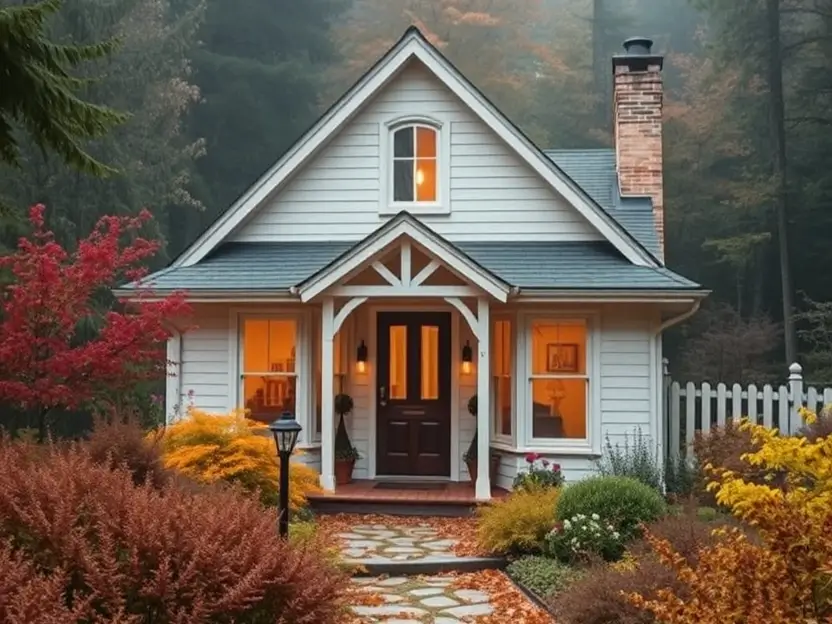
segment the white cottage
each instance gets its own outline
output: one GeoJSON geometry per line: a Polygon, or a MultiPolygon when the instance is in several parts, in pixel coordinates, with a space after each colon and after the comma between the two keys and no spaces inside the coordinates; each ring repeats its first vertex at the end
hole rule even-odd
{"type": "Polygon", "coordinates": [[[351,394],[356,408],[347,420],[350,437],[360,453],[355,478],[467,481],[463,454],[478,429],[477,500],[490,498],[489,455],[499,456],[496,485],[508,488],[529,452],[538,452],[561,465],[568,481],[591,472],[608,436],[613,442],[637,428],[661,442],[662,331],[693,314],[706,293],[700,286],[668,270],[663,263],[661,57],[652,54],[650,40],[632,39],[612,62],[615,85],[615,150],[540,150],[413,27],[291,149],[168,268],[149,277],[157,293],[185,290],[195,310],[194,329],[170,338],[167,355],[178,366],[166,389],[169,415],[190,396],[197,407],[218,413],[245,407],[255,419],[270,421],[290,409],[302,425],[303,459],[320,471],[323,489],[334,491],[335,394],[351,394]],[[478,395],[476,418],[467,413],[471,396],[478,395]]]}

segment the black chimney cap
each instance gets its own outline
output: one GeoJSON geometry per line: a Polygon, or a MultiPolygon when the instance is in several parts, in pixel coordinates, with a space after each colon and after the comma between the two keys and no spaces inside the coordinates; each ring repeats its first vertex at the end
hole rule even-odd
{"type": "Polygon", "coordinates": [[[623,46],[628,55],[650,55],[653,43],[652,39],[645,37],[637,37],[631,37],[624,41],[623,46]]]}
{"type": "Polygon", "coordinates": [[[613,67],[626,66],[632,71],[646,71],[650,66],[657,65],[661,69],[663,65],[663,57],[652,53],[653,40],[647,37],[637,36],[626,39],[623,44],[625,52],[622,54],[617,54],[613,56],[613,67]]]}

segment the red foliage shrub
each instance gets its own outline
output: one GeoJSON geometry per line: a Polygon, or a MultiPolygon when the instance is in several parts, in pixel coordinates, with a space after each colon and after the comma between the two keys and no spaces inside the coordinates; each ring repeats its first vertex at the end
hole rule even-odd
{"type": "MultiPolygon", "coordinates": [[[[32,451],[29,445],[0,442],[0,539],[8,539],[22,560],[6,555],[12,571],[0,575],[0,604],[15,603],[9,608],[35,610],[34,597],[62,595],[72,617],[52,621],[73,621],[168,624],[235,623],[327,624],[339,621],[348,584],[346,577],[319,554],[325,546],[313,539],[294,546],[277,537],[274,514],[263,509],[258,503],[230,490],[212,489],[193,494],[175,486],[134,485],[132,474],[95,463],[81,445],[32,451]]],[[[51,621],[24,618],[20,621],[51,621]]]]}
{"type": "Polygon", "coordinates": [[[815,442],[821,438],[826,438],[832,436],[832,408],[825,408],[817,414],[817,419],[812,423],[803,427],[799,433],[806,437],[809,442],[815,442]]]}
{"type": "MultiPolygon", "coordinates": [[[[682,513],[665,516],[647,527],[650,534],[658,539],[665,540],[672,544],[674,551],[684,558],[688,563],[695,564],[700,549],[714,543],[713,531],[727,524],[733,524],[728,519],[710,522],[706,522],[697,517],[696,507],[686,507],[682,513]]],[[[654,549],[643,539],[632,544],[628,551],[639,560],[653,555],[654,549]]]]}
{"type": "Polygon", "coordinates": [[[129,419],[125,420],[114,418],[110,420],[99,419],[84,444],[86,450],[93,461],[112,469],[123,468],[132,474],[134,482],[138,485],[148,482],[158,488],[169,482],[174,475],[163,466],[161,446],[161,434],[148,436],[142,428],[129,419]]]}
{"type": "Polygon", "coordinates": [[[724,427],[716,427],[706,434],[697,432],[694,442],[694,451],[698,465],[698,473],[695,492],[700,501],[711,506],[717,506],[714,497],[705,487],[713,478],[708,472],[707,466],[718,466],[735,472],[743,476],[748,481],[758,483],[764,483],[765,471],[752,467],[741,459],[744,454],[750,453],[756,450],[749,431],[741,428],[739,424],[729,420],[724,427]]]}
{"type": "Polygon", "coordinates": [[[639,562],[638,567],[631,569],[623,569],[602,564],[594,566],[581,578],[562,592],[556,594],[548,600],[549,606],[557,622],[564,624],[654,624],[656,621],[652,614],[628,603],[624,595],[637,592],[650,596],[655,595],[658,590],[672,586],[676,583],[674,574],[665,566],[654,559],[650,558],[639,562]]]}

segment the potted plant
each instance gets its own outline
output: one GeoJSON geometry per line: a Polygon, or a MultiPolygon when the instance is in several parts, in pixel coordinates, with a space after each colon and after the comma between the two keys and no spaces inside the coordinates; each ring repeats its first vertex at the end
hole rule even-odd
{"type": "MultiPolygon", "coordinates": [[[[477,479],[478,471],[478,431],[475,432],[468,449],[463,455],[463,461],[466,463],[471,480],[471,483],[475,484],[477,479]]],[[[490,479],[493,485],[499,466],[500,455],[492,452],[490,459],[489,471],[490,479]]],[[[468,412],[476,418],[478,411],[478,399],[476,394],[469,399],[467,406],[468,412]]]]}
{"type": "Polygon", "coordinates": [[[360,459],[360,455],[349,439],[344,420],[344,415],[352,412],[354,405],[352,397],[347,394],[342,393],[337,395],[334,400],[334,410],[340,417],[335,439],[334,451],[335,461],[335,476],[337,485],[351,484],[353,471],[356,460],[360,459]]]}

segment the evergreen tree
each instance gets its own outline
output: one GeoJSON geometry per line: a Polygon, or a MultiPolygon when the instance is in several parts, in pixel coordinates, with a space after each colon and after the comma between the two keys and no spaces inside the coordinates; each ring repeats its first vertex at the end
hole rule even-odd
{"type": "Polygon", "coordinates": [[[71,72],[84,62],[105,58],[114,51],[114,40],[86,45],[62,45],[50,41],[46,34],[47,21],[61,8],[62,0],[44,0],[35,4],[0,7],[0,78],[2,82],[0,93],[0,160],[19,166],[21,162],[20,145],[15,131],[19,123],[41,149],[54,151],[68,163],[81,170],[96,175],[112,173],[112,169],[89,154],[81,143],[85,140],[100,137],[126,117],[105,106],[96,105],[80,99],[78,92],[85,82],[71,72]]]}

